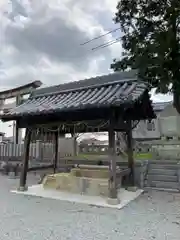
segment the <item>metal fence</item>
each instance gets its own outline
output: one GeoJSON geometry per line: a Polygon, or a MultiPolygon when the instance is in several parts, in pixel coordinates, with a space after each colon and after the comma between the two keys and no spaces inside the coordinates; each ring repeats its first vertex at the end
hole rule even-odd
{"type": "MultiPolygon", "coordinates": [[[[35,141],[30,144],[30,151],[29,156],[30,160],[36,160],[42,162],[52,162],[54,157],[54,142],[52,141],[46,142],[48,141],[41,141],[37,140],[39,141],[35,141]]],[[[24,143],[20,144],[8,143],[0,143],[0,161],[21,161],[23,156],[24,150],[24,143]]],[[[59,142],[58,157],[71,156],[73,155],[73,141],[71,138],[65,139],[67,138],[59,138],[59,142]]]]}

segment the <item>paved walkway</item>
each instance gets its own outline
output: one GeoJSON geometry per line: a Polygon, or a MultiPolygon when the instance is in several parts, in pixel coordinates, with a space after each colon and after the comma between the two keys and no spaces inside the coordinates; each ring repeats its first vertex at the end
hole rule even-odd
{"type": "MultiPolygon", "coordinates": [[[[104,240],[108,239],[113,240],[149,240],[153,239],[162,240],[180,240],[180,195],[171,193],[155,192],[155,191],[143,194],[142,196],[121,210],[117,210],[102,208],[98,208],[85,205],[74,204],[65,202],[48,199],[18,195],[10,193],[10,189],[14,188],[17,184],[17,181],[8,179],[7,177],[0,176],[0,235],[0,240],[57,240],[104,240]]],[[[29,182],[34,182],[30,178],[29,182]]]]}

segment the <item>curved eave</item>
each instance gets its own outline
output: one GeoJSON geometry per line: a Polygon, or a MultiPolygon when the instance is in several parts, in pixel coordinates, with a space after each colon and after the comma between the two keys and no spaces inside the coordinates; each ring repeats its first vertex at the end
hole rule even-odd
{"type": "Polygon", "coordinates": [[[98,111],[113,108],[119,108],[119,110],[123,111],[122,108],[125,109],[129,106],[131,112],[135,115],[138,108],[140,107],[142,110],[140,114],[140,119],[149,118],[153,118],[153,110],[149,96],[147,87],[144,83],[135,81],[134,82],[130,81],[122,82],[98,86],[91,88],[84,88],[79,90],[64,92],[62,92],[56,95],[38,96],[29,98],[25,103],[20,105],[6,113],[1,115],[0,117],[3,121],[14,120],[25,118],[30,117],[28,118],[43,116],[61,115],[74,114],[79,112],[82,119],[83,114],[87,114],[89,110],[90,111],[98,111]],[[139,99],[141,103],[139,104],[139,99]]]}
{"type": "Polygon", "coordinates": [[[150,101],[145,104],[137,103],[140,101],[134,102],[129,102],[118,104],[99,106],[95,105],[93,106],[88,106],[80,108],[63,109],[59,112],[60,111],[54,111],[52,110],[47,112],[45,111],[40,112],[42,111],[37,112],[34,114],[25,113],[16,115],[12,115],[7,113],[0,117],[3,122],[5,122],[14,120],[19,121],[23,121],[27,122],[32,120],[32,123],[37,118],[37,122],[41,121],[41,123],[49,121],[51,122],[50,118],[51,119],[56,119],[59,121],[66,121],[68,120],[73,122],[74,121],[84,121],[84,117],[86,120],[97,119],[102,119],[102,116],[104,116],[103,119],[104,119],[108,118],[109,112],[109,110],[114,108],[114,109],[118,110],[122,113],[124,112],[128,119],[130,113],[126,114],[128,113],[130,109],[131,114],[130,115],[131,115],[130,119],[133,120],[139,120],[152,119],[156,118],[156,114],[154,112],[150,101]],[[105,111],[106,115],[103,115],[105,111]],[[87,117],[90,116],[90,119],[87,117]]]}

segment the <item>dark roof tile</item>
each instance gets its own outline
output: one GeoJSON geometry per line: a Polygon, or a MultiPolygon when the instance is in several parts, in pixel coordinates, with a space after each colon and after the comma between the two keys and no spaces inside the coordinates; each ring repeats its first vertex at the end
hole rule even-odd
{"type": "Polygon", "coordinates": [[[120,106],[128,102],[133,102],[140,98],[147,89],[148,85],[142,82],[137,80],[133,72],[128,72],[126,73],[116,73],[95,78],[93,78],[82,81],[60,85],[46,89],[37,90],[26,102],[18,106],[2,116],[3,119],[12,118],[17,118],[23,116],[44,114],[48,114],[58,112],[80,110],[78,109],[96,108],[103,107],[120,106]]]}
{"type": "Polygon", "coordinates": [[[66,90],[70,90],[74,89],[90,87],[91,86],[100,85],[108,83],[112,83],[118,81],[132,80],[136,80],[137,78],[136,71],[132,70],[133,71],[125,72],[116,72],[111,74],[99,76],[91,78],[78,81],[70,82],[58,85],[48,87],[44,88],[40,88],[33,92],[33,95],[45,95],[47,94],[60,92],[66,90]]]}

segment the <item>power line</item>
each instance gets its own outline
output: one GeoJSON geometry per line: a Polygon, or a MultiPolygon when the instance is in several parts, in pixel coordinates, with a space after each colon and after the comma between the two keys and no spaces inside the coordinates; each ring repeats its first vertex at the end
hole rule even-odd
{"type": "Polygon", "coordinates": [[[121,39],[121,37],[120,37],[116,39],[105,43],[93,48],[92,47],[92,51],[101,49],[112,45],[120,41],[121,39]]]}
{"type": "Polygon", "coordinates": [[[112,30],[106,33],[96,37],[85,42],[79,45],[82,45],[80,46],[85,45],[93,41],[101,38],[111,33],[115,32],[121,28],[119,27],[117,28],[112,30]]]}

